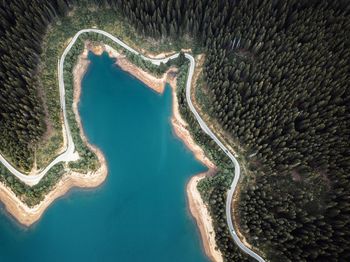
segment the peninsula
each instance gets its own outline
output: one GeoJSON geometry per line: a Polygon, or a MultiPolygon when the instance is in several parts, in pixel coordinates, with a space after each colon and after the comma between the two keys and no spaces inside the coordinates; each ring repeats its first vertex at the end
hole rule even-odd
{"type": "MultiPolygon", "coordinates": [[[[101,184],[105,179],[107,172],[106,162],[101,152],[96,148],[89,144],[84,134],[77,108],[81,91],[81,80],[88,66],[87,53],[88,49],[84,49],[83,53],[80,56],[74,70],[74,95],[73,110],[80,129],[80,135],[86,144],[98,157],[99,162],[101,166],[98,171],[81,174],[73,172],[67,173],[57,185],[54,190],[49,193],[39,204],[31,208],[22,203],[9,189],[2,191],[6,194],[2,198],[9,212],[13,215],[23,224],[30,225],[38,220],[45,210],[56,198],[61,196],[65,193],[72,187],[95,187],[101,184]]],[[[63,53],[59,65],[59,80],[60,86],[62,107],[67,138],[67,147],[66,151],[52,162],[51,166],[63,160],[59,157],[64,156],[64,162],[75,161],[64,155],[67,154],[74,155],[74,145],[66,115],[66,109],[64,81],[63,71],[65,58],[79,36],[84,33],[99,33],[111,39],[116,43],[131,52],[138,55],[140,54],[117,38],[104,31],[96,29],[82,29],[72,39],[63,53]]],[[[205,245],[207,254],[217,260],[222,260],[221,255],[217,252],[215,244],[215,236],[208,211],[199,211],[206,208],[202,200],[197,198],[201,195],[193,189],[196,188],[196,182],[188,191],[190,202],[191,211],[201,228],[201,232],[205,245]],[[195,204],[195,200],[197,203],[197,209],[195,204]]],[[[239,178],[239,165],[235,158],[206,125],[194,107],[191,100],[191,92],[192,78],[195,67],[195,59],[189,54],[185,53],[185,57],[190,60],[189,74],[188,72],[186,87],[186,97],[190,108],[204,132],[213,138],[228,156],[234,161],[237,171],[236,175],[229,193],[227,213],[231,214],[231,205],[232,195],[237,185],[239,178]]],[[[117,64],[123,69],[134,75],[142,81],[158,92],[162,92],[167,79],[168,72],[160,79],[155,78],[146,72],[139,69],[126,60],[119,53],[108,46],[105,48],[96,46],[91,50],[100,55],[103,50],[107,50],[111,57],[117,58],[117,64]]],[[[176,93],[176,81],[172,80],[172,85],[174,99],[173,108],[173,115],[172,122],[176,133],[195,154],[196,158],[212,169],[216,168],[205,156],[202,150],[196,145],[187,129],[187,123],[182,119],[178,110],[178,105],[176,93]]],[[[24,182],[30,185],[39,183],[40,180],[46,173],[51,165],[38,175],[26,176],[15,170],[5,159],[1,159],[5,166],[9,166],[14,175],[24,182]]],[[[231,228],[232,234],[235,240],[240,246],[242,250],[262,261],[260,257],[244,245],[237,236],[233,227],[232,222],[231,215],[228,215],[228,222],[231,228]]],[[[157,65],[168,62],[170,60],[177,58],[180,54],[176,54],[169,57],[161,58],[149,58],[141,55],[142,59],[149,61],[157,65]]]]}

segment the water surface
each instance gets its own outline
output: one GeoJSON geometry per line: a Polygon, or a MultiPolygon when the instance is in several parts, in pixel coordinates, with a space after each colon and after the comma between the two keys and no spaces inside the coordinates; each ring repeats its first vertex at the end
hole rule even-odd
{"type": "Polygon", "coordinates": [[[109,169],[109,175],[103,186],[93,190],[82,190],[76,189],[54,203],[47,211],[39,222],[29,229],[21,227],[6,215],[2,209],[0,216],[0,262],[81,261],[176,262],[201,262],[208,261],[204,254],[198,230],[189,213],[186,201],[185,186],[190,176],[206,170],[173,134],[170,122],[172,97],[170,87],[161,96],[131,76],[119,69],[107,55],[97,56],[90,54],[91,63],[82,83],[83,91],[79,108],[85,131],[90,141],[98,146],[105,154],[109,169]]]}

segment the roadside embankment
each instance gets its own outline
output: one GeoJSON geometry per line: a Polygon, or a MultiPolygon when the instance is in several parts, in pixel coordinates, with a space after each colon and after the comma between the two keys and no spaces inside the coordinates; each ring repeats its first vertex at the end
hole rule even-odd
{"type": "MultiPolygon", "coordinates": [[[[97,55],[101,55],[105,50],[112,58],[116,58],[116,64],[123,70],[129,73],[144,83],[149,87],[159,93],[163,93],[166,83],[169,83],[172,89],[173,101],[173,110],[171,121],[175,135],[179,137],[193,153],[197,159],[209,168],[208,173],[213,173],[216,169],[215,165],[206,157],[201,147],[198,146],[193,139],[188,129],[188,124],[182,118],[179,111],[179,105],[176,92],[176,78],[172,73],[176,71],[176,69],[170,68],[160,79],[134,65],[124,56],[109,46],[106,45],[90,46],[89,49],[97,55]]],[[[197,188],[198,183],[206,176],[206,173],[202,173],[194,176],[188,182],[186,189],[190,211],[196,222],[199,228],[205,252],[212,261],[218,262],[222,262],[223,258],[221,253],[217,248],[215,237],[215,232],[213,226],[213,222],[206,204],[204,202],[197,188]]],[[[158,57],[164,57],[161,53],[158,57]]]]}

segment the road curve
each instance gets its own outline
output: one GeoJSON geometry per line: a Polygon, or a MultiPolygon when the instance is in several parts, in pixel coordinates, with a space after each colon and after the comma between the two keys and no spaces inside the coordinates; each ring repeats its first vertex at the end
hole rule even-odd
{"type": "MultiPolygon", "coordinates": [[[[75,147],[67,119],[66,113],[65,92],[63,70],[65,58],[80,35],[84,33],[95,33],[102,34],[132,53],[139,55],[145,60],[149,61],[156,65],[160,65],[161,62],[165,63],[170,60],[178,57],[179,53],[173,55],[162,59],[152,59],[144,56],[123,42],[118,38],[102,30],[96,29],[82,29],[76,33],[64,51],[58,63],[59,89],[61,106],[67,139],[67,146],[65,151],[56,158],[43,170],[38,174],[29,176],[20,172],[15,168],[0,154],[0,162],[6,166],[9,171],[25,183],[31,186],[37,184],[48,171],[55,165],[60,162],[66,162],[71,160],[75,150],[75,147]]],[[[233,181],[227,193],[226,210],[227,221],[230,233],[233,239],[240,249],[248,255],[260,262],[264,262],[264,259],[243,244],[237,235],[232,222],[232,216],[231,211],[233,195],[237,186],[240,176],[240,167],[238,162],[234,156],[224,145],[210,129],[198,113],[193,104],[191,98],[191,84],[195,66],[195,60],[191,54],[185,53],[185,57],[190,61],[190,65],[186,85],[186,99],[189,107],[203,131],[213,139],[216,143],[233,162],[235,169],[235,173],[233,181]]]]}
{"type": "Polygon", "coordinates": [[[241,250],[258,261],[260,262],[264,262],[264,259],[253,251],[251,250],[242,243],[236,232],[232,222],[232,215],[231,211],[233,195],[237,186],[240,176],[240,166],[237,160],[234,156],[224,145],[210,129],[201,117],[195,108],[192,102],[191,97],[191,82],[194,71],[195,65],[195,61],[192,55],[186,53],[185,56],[190,61],[190,65],[186,87],[186,99],[190,109],[204,132],[212,138],[216,143],[232,161],[234,165],[235,169],[235,173],[234,178],[227,193],[226,204],[226,213],[227,221],[230,233],[235,242],[241,250]]]}

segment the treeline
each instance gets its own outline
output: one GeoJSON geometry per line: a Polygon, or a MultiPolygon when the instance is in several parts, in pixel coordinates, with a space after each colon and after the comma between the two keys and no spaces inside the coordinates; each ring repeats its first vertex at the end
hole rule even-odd
{"type": "Polygon", "coordinates": [[[350,42],[347,36],[350,29],[349,5],[342,5],[338,2],[312,1],[282,2],[259,2],[251,1],[244,4],[238,4],[232,13],[233,17],[240,18],[229,31],[209,44],[205,72],[211,115],[220,122],[223,128],[246,150],[245,154],[255,178],[250,178],[241,196],[240,209],[240,219],[245,235],[250,236],[249,241],[266,252],[273,261],[348,261],[350,254],[349,246],[350,232],[349,218],[350,214],[349,191],[349,139],[350,131],[349,119],[350,42]]]}
{"type": "MultiPolygon", "coordinates": [[[[242,229],[248,240],[262,250],[274,261],[350,261],[350,241],[349,165],[350,161],[349,142],[350,135],[349,124],[350,37],[350,6],[348,1],[288,0],[235,1],[229,0],[214,1],[204,0],[138,0],[23,1],[0,2],[0,49],[0,102],[1,139],[0,150],[25,169],[31,164],[32,146],[42,135],[45,129],[44,118],[38,89],[40,85],[35,73],[43,35],[49,23],[57,16],[62,15],[78,3],[82,9],[92,3],[102,8],[110,8],[121,14],[144,35],[176,41],[185,34],[193,37],[206,53],[203,77],[205,85],[201,88],[208,94],[206,108],[210,115],[218,121],[224,130],[242,151],[241,155],[249,164],[250,175],[245,178],[245,186],[242,190],[239,212],[242,229]]],[[[223,189],[218,193],[215,184],[209,191],[213,198],[223,199],[223,189]]],[[[226,246],[225,253],[231,248],[219,239],[219,247],[226,246]]]]}
{"type": "Polygon", "coordinates": [[[244,153],[256,177],[254,186],[251,180],[243,192],[240,212],[242,224],[249,241],[268,253],[269,257],[277,261],[346,261],[349,255],[349,202],[349,145],[349,66],[350,44],[347,35],[350,30],[349,5],[346,1],[151,1],[133,1],[121,6],[124,13],[141,32],[157,37],[173,36],[189,33],[206,48],[207,59],[205,64],[204,77],[209,95],[210,114],[217,119],[227,133],[245,149],[244,153]],[[270,197],[265,199],[263,194],[255,193],[259,187],[270,197]],[[280,210],[281,200],[286,210],[280,210]],[[270,201],[267,209],[265,201],[270,201]]]}
{"type": "Polygon", "coordinates": [[[74,82],[73,69],[78,61],[78,56],[83,52],[84,48],[84,41],[93,38],[94,35],[86,33],[81,35],[67,55],[65,59],[63,73],[64,77],[65,89],[65,96],[67,108],[66,109],[67,119],[71,132],[72,137],[75,145],[75,149],[79,155],[79,160],[68,163],[69,167],[75,171],[85,173],[95,171],[99,168],[99,163],[98,159],[96,155],[93,151],[89,149],[85,142],[83,140],[80,134],[81,131],[76,119],[72,106],[74,98],[74,82]]]}
{"type": "Polygon", "coordinates": [[[194,140],[204,151],[207,156],[216,163],[217,167],[220,171],[213,176],[200,181],[198,188],[204,200],[208,205],[210,214],[213,220],[213,226],[215,233],[215,237],[217,245],[221,252],[224,261],[238,261],[242,262],[246,261],[250,261],[247,255],[240,251],[239,247],[235,245],[227,225],[225,209],[226,203],[226,194],[232,181],[232,173],[234,173],[233,167],[231,162],[223,152],[209,136],[204,135],[202,130],[189,108],[186,99],[186,85],[188,73],[188,63],[184,63],[179,69],[177,77],[177,94],[179,105],[179,110],[182,117],[189,125],[189,129],[194,140]]]}
{"type": "Polygon", "coordinates": [[[39,94],[40,80],[36,78],[37,67],[39,63],[39,56],[41,52],[42,41],[47,27],[54,17],[63,14],[63,7],[61,1],[44,1],[35,0],[31,1],[0,1],[0,104],[0,152],[6,156],[17,166],[25,170],[29,169],[33,162],[34,149],[36,144],[40,139],[45,131],[46,127],[43,114],[43,102],[39,94]]]}
{"type": "Polygon", "coordinates": [[[350,210],[349,195],[349,125],[350,40],[347,35],[350,31],[349,6],[347,1],[150,1],[140,4],[133,0],[122,6],[123,10],[140,31],[158,37],[189,33],[205,46],[207,57],[204,73],[211,114],[240,146],[245,149],[245,155],[256,178],[250,180],[242,194],[240,209],[241,221],[249,240],[266,252],[276,261],[345,261],[349,259],[349,240],[350,236],[348,219],[350,210]]]}

